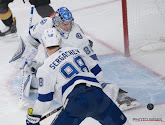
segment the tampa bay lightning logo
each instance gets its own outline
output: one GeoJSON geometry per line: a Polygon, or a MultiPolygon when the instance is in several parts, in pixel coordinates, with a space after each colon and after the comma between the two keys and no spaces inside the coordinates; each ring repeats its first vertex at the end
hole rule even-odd
{"type": "Polygon", "coordinates": [[[44,25],[47,21],[47,19],[43,19],[40,23],[42,25],[44,25]]]}
{"type": "Polygon", "coordinates": [[[49,37],[53,37],[53,34],[48,34],[49,37]]]}
{"type": "Polygon", "coordinates": [[[79,33],[77,33],[76,36],[78,39],[82,39],[83,38],[81,34],[79,33]]]}
{"type": "Polygon", "coordinates": [[[39,78],[39,86],[42,87],[43,85],[43,78],[39,78]]]}

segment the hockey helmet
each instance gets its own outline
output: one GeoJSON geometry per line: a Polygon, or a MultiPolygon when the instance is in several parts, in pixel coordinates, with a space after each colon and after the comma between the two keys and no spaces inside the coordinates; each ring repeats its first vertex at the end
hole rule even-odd
{"type": "Polygon", "coordinates": [[[53,19],[53,22],[55,27],[60,33],[63,38],[67,39],[71,30],[72,26],[74,22],[74,19],[71,12],[65,7],[62,7],[58,9],[57,10],[54,15],[52,19],[53,19]],[[65,24],[70,24],[71,25],[69,29],[65,30],[67,29],[63,29],[60,27],[60,23],[65,24]]]}
{"type": "Polygon", "coordinates": [[[42,41],[45,47],[58,46],[60,45],[60,41],[61,37],[58,31],[54,28],[50,28],[45,30],[43,35],[42,36],[42,41]]]}

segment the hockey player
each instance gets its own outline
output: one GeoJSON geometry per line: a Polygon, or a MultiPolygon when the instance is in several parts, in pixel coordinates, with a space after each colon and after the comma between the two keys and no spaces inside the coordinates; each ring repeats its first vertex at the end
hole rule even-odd
{"type": "Polygon", "coordinates": [[[9,7],[8,6],[9,3],[14,1],[12,0],[0,0],[0,18],[1,20],[5,26],[5,27],[4,29],[0,31],[0,37],[3,37],[8,35],[17,36],[16,34],[17,30],[16,25],[16,21],[15,16],[13,19],[12,13],[9,7]]]}
{"type": "Polygon", "coordinates": [[[52,17],[55,13],[54,9],[48,4],[50,4],[50,0],[29,0],[30,4],[35,6],[36,9],[38,14],[43,18],[46,17],[52,17]]]}
{"type": "Polygon", "coordinates": [[[51,124],[52,125],[78,125],[87,117],[91,117],[97,120],[103,125],[128,125],[127,119],[120,109],[116,106],[110,98],[108,98],[102,90],[100,83],[98,81],[100,78],[100,74],[102,73],[98,64],[88,56],[80,49],[72,47],[64,47],[60,48],[59,43],[60,40],[59,33],[54,29],[51,28],[46,30],[42,38],[43,42],[43,46],[45,47],[49,57],[45,60],[43,65],[39,68],[37,72],[37,77],[39,82],[38,95],[39,93],[38,99],[35,104],[33,109],[29,109],[26,121],[27,125],[39,125],[40,119],[41,117],[49,108],[54,97],[59,104],[63,105],[63,109],[61,111],[51,124]]]}
{"type": "MultiPolygon", "coordinates": [[[[16,22],[15,16],[14,18],[12,15],[12,13],[9,7],[8,6],[9,3],[13,2],[13,0],[0,0],[0,18],[3,23],[5,26],[5,28],[4,29],[0,31],[0,37],[2,37],[10,35],[12,37],[13,37],[17,36],[16,31],[17,33],[16,22]]],[[[53,8],[48,4],[50,4],[50,0],[29,0],[30,4],[35,6],[36,9],[38,14],[43,18],[46,17],[51,17],[53,16],[55,12],[53,8]]]]}
{"type": "MultiPolygon", "coordinates": [[[[26,61],[27,62],[29,63],[25,66],[25,71],[29,71],[27,73],[31,72],[31,77],[34,76],[31,80],[36,81],[35,79],[34,70],[32,72],[31,69],[37,69],[39,67],[38,66],[35,62],[33,66],[33,64],[32,60],[36,55],[38,46],[43,43],[42,42],[41,38],[43,34],[45,29],[50,28],[54,28],[60,33],[61,37],[61,46],[64,47],[75,47],[80,48],[89,56],[94,60],[98,63],[98,61],[97,57],[92,48],[92,42],[87,39],[87,38],[81,29],[78,24],[74,23],[74,18],[73,18],[71,13],[67,8],[63,7],[62,7],[58,9],[53,17],[54,18],[44,18],[43,20],[32,27],[31,28],[28,36],[26,37],[25,41],[26,46],[25,48],[23,40],[22,42],[22,48],[20,48],[20,52],[17,52],[14,56],[11,61],[12,62],[16,64],[15,66],[21,69],[23,69],[26,61]]],[[[100,81],[98,82],[103,83],[102,85],[106,94],[118,105],[120,106],[124,104],[124,108],[122,108],[122,110],[131,108],[137,106],[138,103],[137,103],[136,99],[131,98],[126,95],[128,93],[120,89],[117,85],[111,84],[106,84],[102,82],[104,81],[100,81]]],[[[36,86],[38,85],[33,85],[34,83],[32,82],[32,85],[32,86],[36,86]]],[[[30,82],[29,80],[29,84],[31,84],[31,81],[30,82]]],[[[30,74],[26,75],[29,76],[30,74]]]]}

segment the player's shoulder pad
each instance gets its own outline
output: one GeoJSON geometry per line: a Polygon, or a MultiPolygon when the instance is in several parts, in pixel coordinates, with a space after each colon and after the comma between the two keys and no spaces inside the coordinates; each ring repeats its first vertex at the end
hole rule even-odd
{"type": "Polygon", "coordinates": [[[45,29],[50,28],[54,27],[53,26],[52,18],[48,17],[44,18],[39,22],[31,27],[30,30],[29,34],[33,37],[36,38],[40,37],[40,35],[38,37],[38,34],[41,34],[43,33],[45,29]]]}
{"type": "Polygon", "coordinates": [[[41,30],[47,28],[49,28],[53,26],[52,18],[48,17],[44,18],[42,20],[31,27],[33,31],[37,30],[41,30]]]}
{"type": "Polygon", "coordinates": [[[78,32],[78,30],[82,32],[84,35],[84,33],[80,26],[76,23],[74,23],[74,27],[78,32]]]}

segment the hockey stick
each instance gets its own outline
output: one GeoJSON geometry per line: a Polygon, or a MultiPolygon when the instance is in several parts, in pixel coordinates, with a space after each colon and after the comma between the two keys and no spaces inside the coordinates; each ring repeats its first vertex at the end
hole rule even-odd
{"type": "MultiPolygon", "coordinates": [[[[19,107],[20,109],[23,108],[23,107],[25,103],[25,101],[23,101],[24,91],[24,87],[25,89],[23,78],[24,80],[24,72],[25,72],[23,67],[22,72],[22,79],[21,83],[22,81],[21,86],[20,99],[19,103],[19,107]]],[[[29,27],[29,31],[32,24],[33,14],[34,10],[34,6],[33,7],[32,5],[30,14],[29,27]]],[[[28,64],[27,63],[26,61],[24,67],[28,64]]],[[[22,38],[21,37],[21,39],[22,39],[22,38]]]]}
{"type": "Polygon", "coordinates": [[[24,81],[23,83],[24,75],[24,68],[22,71],[22,75],[21,88],[20,96],[19,100],[20,98],[19,105],[19,109],[22,109],[25,102],[24,103],[23,98],[24,94],[23,96],[24,88],[24,81]]]}
{"type": "Polygon", "coordinates": [[[32,24],[33,14],[34,10],[34,6],[32,6],[31,9],[31,14],[29,24],[29,31],[32,24]]]}
{"type": "Polygon", "coordinates": [[[52,111],[41,118],[40,121],[44,120],[45,119],[53,114],[57,112],[63,108],[63,106],[60,106],[60,107],[52,111]]]}

